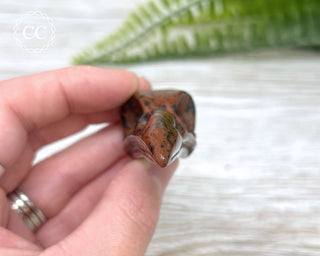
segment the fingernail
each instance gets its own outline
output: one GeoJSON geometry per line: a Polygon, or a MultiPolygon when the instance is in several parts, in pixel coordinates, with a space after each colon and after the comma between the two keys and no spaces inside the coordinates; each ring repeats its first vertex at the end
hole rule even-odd
{"type": "Polygon", "coordinates": [[[140,158],[138,159],[137,160],[137,161],[144,165],[148,170],[150,168],[154,165],[152,164],[147,160],[144,158],[140,158]]]}
{"type": "Polygon", "coordinates": [[[132,94],[139,90],[140,84],[140,80],[136,73],[132,72],[133,71],[126,70],[127,72],[128,73],[132,75],[134,80],[133,83],[133,89],[132,94]]]}
{"type": "Polygon", "coordinates": [[[148,171],[151,172],[151,177],[156,185],[159,192],[162,196],[173,174],[177,168],[178,166],[179,161],[177,160],[168,166],[164,168],[161,167],[150,162],[143,158],[137,160],[138,162],[144,166],[144,168],[143,169],[148,171]]]}
{"type": "Polygon", "coordinates": [[[140,79],[140,89],[146,90],[150,90],[151,88],[151,82],[150,84],[149,80],[142,76],[143,77],[138,78],[140,79]]]}
{"type": "Polygon", "coordinates": [[[165,168],[162,168],[158,166],[154,166],[151,168],[152,174],[152,176],[157,186],[160,193],[163,194],[173,174],[177,168],[178,164],[178,161],[175,161],[170,165],[165,168]]]}
{"type": "Polygon", "coordinates": [[[5,171],[3,166],[0,164],[0,177],[3,175],[4,171],[5,171]]]}

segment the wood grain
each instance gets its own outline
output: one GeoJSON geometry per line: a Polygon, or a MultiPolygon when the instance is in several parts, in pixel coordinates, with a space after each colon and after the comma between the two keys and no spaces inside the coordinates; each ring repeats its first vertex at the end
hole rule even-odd
{"type": "MultiPolygon", "coordinates": [[[[172,88],[187,91],[194,96],[197,107],[197,148],[190,158],[180,161],[180,166],[167,191],[163,204],[160,221],[147,255],[152,256],[177,255],[218,255],[239,256],[260,255],[295,256],[320,255],[320,126],[320,53],[299,49],[278,49],[201,59],[167,61],[127,66],[120,66],[134,71],[150,80],[156,89],[172,88]]],[[[0,80],[61,67],[67,66],[72,55],[116,28],[132,7],[140,1],[119,0],[63,1],[36,0],[32,2],[3,0],[0,4],[1,11],[0,18],[1,36],[0,45],[0,80]],[[16,19],[22,14],[38,8],[54,20],[57,31],[54,45],[41,54],[29,54],[15,44],[12,37],[12,28],[16,19]]],[[[44,149],[38,156],[40,160],[96,129],[92,127],[77,136],[44,149]]]]}

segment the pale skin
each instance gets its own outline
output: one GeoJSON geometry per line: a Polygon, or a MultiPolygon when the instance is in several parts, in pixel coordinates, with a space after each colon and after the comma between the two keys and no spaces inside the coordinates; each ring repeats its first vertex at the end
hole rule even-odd
{"type": "Polygon", "coordinates": [[[96,256],[108,255],[119,256],[127,256],[144,255],[154,232],[158,219],[163,193],[177,165],[177,161],[163,170],[142,160],[133,160],[126,156],[122,145],[123,135],[120,124],[119,108],[136,90],[150,90],[149,82],[128,71],[121,70],[97,68],[86,66],[77,66],[4,81],[0,82],[0,238],[0,255],[13,256],[65,256],[85,255],[96,256]],[[49,220],[35,233],[30,232],[17,213],[10,209],[7,194],[19,187],[44,213],[49,220]],[[109,126],[34,166],[31,165],[36,152],[43,146],[79,131],[89,124],[108,122],[109,126]]]}

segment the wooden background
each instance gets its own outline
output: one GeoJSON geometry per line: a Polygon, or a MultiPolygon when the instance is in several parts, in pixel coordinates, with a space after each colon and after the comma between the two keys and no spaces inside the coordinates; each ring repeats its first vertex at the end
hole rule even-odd
{"type": "MultiPolygon", "coordinates": [[[[147,252],[148,256],[222,255],[235,256],[286,255],[295,256],[320,255],[320,95],[320,53],[301,49],[281,49],[254,52],[214,58],[173,61],[123,66],[144,76],[151,81],[155,89],[172,88],[185,90],[193,95],[197,106],[197,148],[190,158],[183,160],[166,193],[157,231],[147,252]]],[[[55,1],[46,0],[20,1],[0,0],[0,80],[67,66],[72,55],[116,28],[134,6],[142,1],[125,0],[55,1]],[[15,44],[12,30],[16,20],[27,11],[39,10],[52,18],[56,31],[56,37],[52,46],[42,53],[29,53],[15,44]]],[[[98,128],[91,127],[83,133],[46,148],[38,155],[38,161],[98,128]]]]}

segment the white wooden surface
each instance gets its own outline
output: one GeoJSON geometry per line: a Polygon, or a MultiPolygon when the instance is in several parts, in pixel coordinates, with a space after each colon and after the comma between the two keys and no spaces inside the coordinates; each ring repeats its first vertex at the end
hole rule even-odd
{"type": "MultiPolygon", "coordinates": [[[[197,107],[197,131],[198,146],[191,157],[182,161],[179,168],[168,189],[164,201],[160,221],[155,235],[147,253],[151,256],[178,255],[222,255],[235,256],[286,255],[295,256],[320,255],[320,86],[320,52],[285,49],[232,55],[223,57],[182,61],[174,61],[122,66],[148,78],[156,89],[173,88],[186,90],[194,96],[197,107]]],[[[140,1],[125,0],[55,1],[44,0],[26,1],[1,0],[0,5],[0,79],[4,79],[67,66],[72,55],[116,28],[133,6],[140,1]],[[56,38],[53,46],[43,53],[37,54],[29,53],[15,45],[12,29],[17,18],[31,10],[40,10],[53,19],[56,30],[56,38]]],[[[74,138],[45,149],[39,156],[39,160],[71,142],[74,138]]]]}

